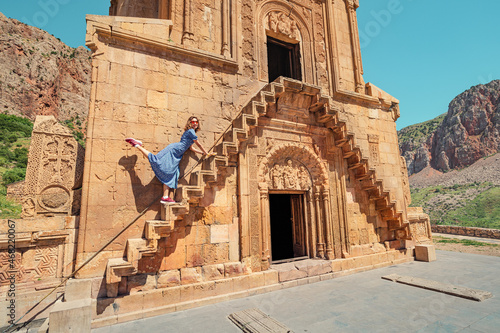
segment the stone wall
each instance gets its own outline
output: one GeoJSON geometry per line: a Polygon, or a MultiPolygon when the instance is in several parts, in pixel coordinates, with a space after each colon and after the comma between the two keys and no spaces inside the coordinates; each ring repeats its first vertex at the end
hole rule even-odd
{"type": "Polygon", "coordinates": [[[461,235],[468,236],[488,238],[496,239],[500,239],[500,230],[496,229],[479,228],[471,227],[454,226],[436,225],[432,225],[432,232],[447,234],[461,235]]]}

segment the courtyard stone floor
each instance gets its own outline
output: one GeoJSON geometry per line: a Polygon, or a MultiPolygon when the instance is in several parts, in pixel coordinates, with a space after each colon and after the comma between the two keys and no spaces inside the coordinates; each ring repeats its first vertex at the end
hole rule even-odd
{"type": "Polygon", "coordinates": [[[227,317],[232,313],[252,308],[257,308],[281,323],[296,333],[301,332],[499,332],[500,322],[500,257],[442,251],[437,251],[437,262],[413,262],[387,267],[264,294],[224,302],[150,318],[94,329],[93,333],[156,332],[242,332],[227,317]],[[423,278],[491,292],[493,297],[481,302],[473,301],[419,288],[383,280],[381,277],[389,274],[397,274],[423,278]]]}

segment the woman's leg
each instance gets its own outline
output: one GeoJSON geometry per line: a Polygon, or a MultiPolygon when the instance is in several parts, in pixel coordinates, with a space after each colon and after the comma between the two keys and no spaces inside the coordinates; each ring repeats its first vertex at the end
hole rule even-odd
{"type": "Polygon", "coordinates": [[[163,195],[164,198],[169,197],[169,198],[174,199],[173,197],[174,193],[174,189],[168,187],[167,185],[163,184],[163,188],[164,192],[163,195]]]}
{"type": "Polygon", "coordinates": [[[150,152],[141,146],[137,145],[136,148],[140,150],[146,158],[147,158],[150,153],[150,152]]]}

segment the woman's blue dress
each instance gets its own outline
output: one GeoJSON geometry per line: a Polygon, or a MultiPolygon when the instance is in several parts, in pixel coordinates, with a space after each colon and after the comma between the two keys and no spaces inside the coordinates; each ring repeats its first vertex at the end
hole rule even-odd
{"type": "Polygon", "coordinates": [[[164,184],[173,189],[177,189],[178,180],[180,171],[179,170],[179,164],[185,151],[190,148],[194,141],[198,139],[194,129],[189,129],[183,133],[180,142],[172,143],[155,155],[151,153],[148,155],[148,159],[157,178],[164,184]]]}

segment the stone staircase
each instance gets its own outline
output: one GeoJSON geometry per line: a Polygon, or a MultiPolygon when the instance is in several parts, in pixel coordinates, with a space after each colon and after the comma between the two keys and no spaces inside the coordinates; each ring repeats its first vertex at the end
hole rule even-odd
{"type": "Polygon", "coordinates": [[[390,192],[384,189],[383,181],[378,179],[374,168],[369,165],[368,158],[364,157],[356,142],[354,133],[347,132],[346,122],[342,120],[339,112],[330,108],[330,98],[321,94],[321,88],[290,79],[280,77],[275,81],[268,84],[255,96],[250,101],[235,118],[227,132],[223,134],[214,147],[214,152],[218,154],[203,160],[189,176],[186,180],[187,184],[179,184],[176,195],[177,204],[164,206],[161,213],[161,220],[152,220],[146,221],[145,238],[128,239],[126,247],[126,257],[109,259],[107,264],[106,278],[108,297],[117,297],[119,283],[123,276],[129,276],[137,274],[139,260],[143,257],[154,256],[158,248],[158,240],[169,235],[175,222],[183,219],[189,212],[191,206],[196,206],[204,195],[206,187],[210,187],[221,175],[220,171],[224,168],[237,166],[239,143],[248,140],[251,129],[257,126],[258,118],[262,115],[267,115],[268,105],[274,105],[281,94],[287,91],[313,96],[314,101],[308,111],[316,113],[316,120],[332,130],[334,134],[334,144],[341,149],[349,169],[353,171],[357,180],[362,183],[363,188],[376,203],[376,208],[387,222],[390,230],[395,232],[392,242],[408,238],[409,234],[408,230],[409,222],[403,220],[403,211],[399,209],[397,201],[393,199],[390,192]]]}

